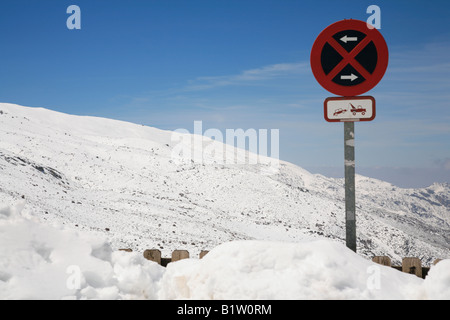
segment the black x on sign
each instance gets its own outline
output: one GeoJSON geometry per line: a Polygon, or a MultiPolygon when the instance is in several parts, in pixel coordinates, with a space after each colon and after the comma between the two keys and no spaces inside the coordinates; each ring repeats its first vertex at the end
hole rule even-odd
{"type": "Polygon", "coordinates": [[[327,90],[334,94],[348,97],[362,94],[370,90],[377,85],[384,75],[387,68],[389,57],[387,45],[381,33],[376,28],[369,28],[366,22],[355,20],[344,20],[333,24],[327,28],[319,35],[314,44],[311,53],[311,67],[316,80],[327,90]]]}

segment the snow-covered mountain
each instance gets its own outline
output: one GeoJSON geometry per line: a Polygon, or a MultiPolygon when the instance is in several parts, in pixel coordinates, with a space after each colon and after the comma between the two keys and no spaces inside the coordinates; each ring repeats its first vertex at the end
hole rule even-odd
{"type": "MultiPolygon", "coordinates": [[[[0,104],[0,208],[18,201],[26,201],[25,210],[44,221],[61,223],[69,227],[106,235],[114,249],[129,248],[138,251],[158,247],[167,257],[173,249],[186,249],[195,255],[201,250],[211,249],[222,243],[233,240],[251,239],[295,242],[306,238],[323,237],[345,242],[344,181],[312,174],[292,164],[281,161],[278,173],[262,174],[265,164],[230,165],[190,162],[181,164],[173,159],[173,133],[131,123],[101,118],[74,116],[43,109],[23,107],[9,104],[0,104]]],[[[402,189],[383,181],[357,176],[357,230],[359,254],[369,258],[375,255],[388,255],[397,263],[405,256],[418,256],[427,264],[435,258],[450,258],[450,184],[437,184],[421,189],[402,189]]],[[[204,144],[211,141],[205,138],[204,144]]]]}

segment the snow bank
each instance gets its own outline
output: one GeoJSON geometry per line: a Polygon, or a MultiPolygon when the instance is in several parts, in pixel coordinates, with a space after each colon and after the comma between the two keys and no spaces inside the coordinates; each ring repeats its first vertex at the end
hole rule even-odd
{"type": "Polygon", "coordinates": [[[163,277],[160,294],[160,299],[266,299],[270,300],[289,299],[402,299],[417,298],[414,294],[420,287],[422,280],[386,267],[379,266],[358,256],[341,244],[325,240],[318,240],[299,244],[275,242],[247,241],[228,243],[218,247],[207,255],[202,261],[188,260],[169,265],[163,277]]]}
{"type": "Polygon", "coordinates": [[[93,238],[89,235],[65,229],[61,227],[44,225],[35,220],[23,217],[20,212],[23,205],[19,203],[16,207],[0,210],[0,299],[155,299],[157,291],[156,282],[162,275],[163,268],[144,259],[141,254],[135,253],[113,252],[110,246],[104,240],[93,238]]]}
{"type": "Polygon", "coordinates": [[[431,268],[429,273],[423,284],[425,295],[428,299],[437,300],[450,300],[450,260],[446,260],[439,262],[435,267],[431,268]]]}
{"type": "Polygon", "coordinates": [[[213,250],[202,260],[192,259],[172,263],[166,268],[144,259],[140,253],[113,252],[107,241],[58,226],[48,226],[22,212],[23,203],[13,207],[0,210],[0,299],[244,299],[430,299],[450,299],[450,260],[443,261],[431,269],[426,280],[375,264],[355,254],[339,243],[323,240],[299,243],[290,243],[255,241],[242,241],[226,243],[213,250]]]}

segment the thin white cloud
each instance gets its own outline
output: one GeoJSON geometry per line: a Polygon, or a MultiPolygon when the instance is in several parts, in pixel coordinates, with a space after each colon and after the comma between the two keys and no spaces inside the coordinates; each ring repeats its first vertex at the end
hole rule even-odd
{"type": "Polygon", "coordinates": [[[235,85],[245,85],[254,84],[258,82],[270,80],[276,78],[280,78],[293,75],[304,74],[309,71],[309,64],[305,62],[301,62],[297,63],[282,63],[269,65],[254,69],[246,70],[239,74],[207,77],[199,77],[193,80],[189,81],[189,84],[185,88],[186,91],[194,91],[205,90],[219,87],[235,85]]]}
{"type": "Polygon", "coordinates": [[[445,81],[447,85],[449,84],[448,79],[448,74],[450,71],[450,62],[448,57],[448,53],[450,50],[450,43],[447,41],[440,43],[430,43],[413,48],[394,48],[391,53],[390,63],[389,64],[388,73],[391,78],[403,81],[425,83],[430,82],[445,81]]]}
{"type": "Polygon", "coordinates": [[[446,157],[448,158],[441,159],[437,159],[435,162],[435,163],[437,166],[439,168],[444,171],[449,171],[450,173],[450,157],[446,157]]]}
{"type": "Polygon", "coordinates": [[[450,171],[450,159],[447,159],[444,164],[444,169],[450,171]]]}

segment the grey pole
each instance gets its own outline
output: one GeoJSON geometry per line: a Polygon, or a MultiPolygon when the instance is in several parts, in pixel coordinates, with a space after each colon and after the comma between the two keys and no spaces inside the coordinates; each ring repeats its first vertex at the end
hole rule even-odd
{"type": "Polygon", "coordinates": [[[356,241],[356,212],[355,189],[355,145],[354,126],[354,122],[344,122],[344,136],[345,146],[344,150],[345,154],[345,196],[346,218],[346,244],[348,248],[356,252],[357,248],[356,241]]]}

